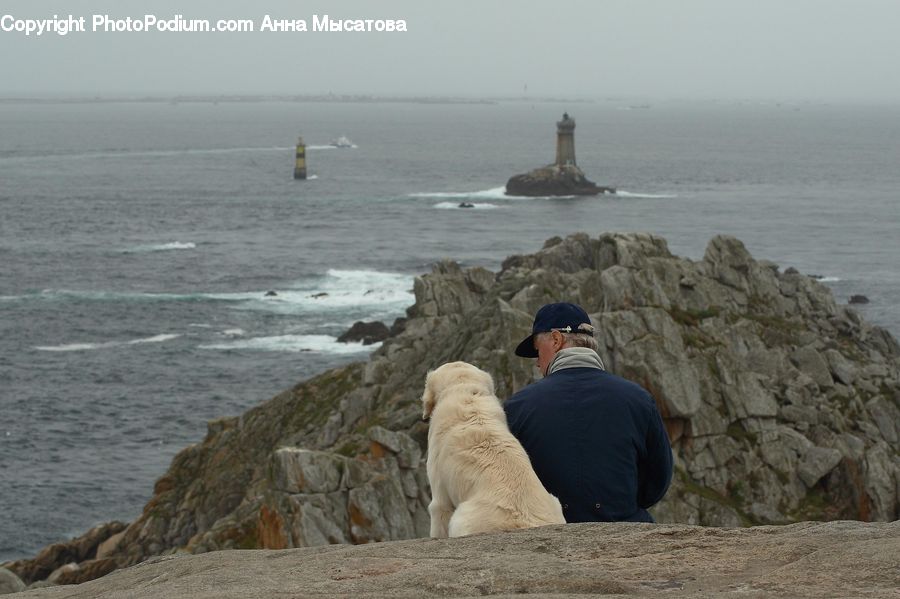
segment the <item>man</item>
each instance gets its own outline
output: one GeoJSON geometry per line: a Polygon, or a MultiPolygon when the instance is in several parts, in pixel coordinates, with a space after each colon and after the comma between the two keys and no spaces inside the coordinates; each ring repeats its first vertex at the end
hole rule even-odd
{"type": "Polygon", "coordinates": [[[667,434],[653,398],[640,386],[607,372],[597,352],[598,347],[588,315],[581,307],[569,302],[544,305],[536,314],[531,334],[514,350],[517,356],[537,358],[537,366],[544,378],[513,395],[504,405],[511,431],[523,445],[539,478],[547,490],[560,500],[567,522],[600,521],[625,521],[654,522],[647,510],[664,496],[672,477],[672,454],[667,434]]]}

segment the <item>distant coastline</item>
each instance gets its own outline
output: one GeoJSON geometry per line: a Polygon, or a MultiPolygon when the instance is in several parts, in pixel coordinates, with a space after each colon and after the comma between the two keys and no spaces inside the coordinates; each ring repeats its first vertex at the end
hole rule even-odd
{"type": "Polygon", "coordinates": [[[409,97],[344,94],[282,95],[189,95],[167,96],[105,96],[83,97],[76,96],[66,97],[0,97],[0,104],[86,104],[109,103],[242,103],[288,102],[304,103],[311,102],[350,103],[405,103],[428,104],[495,104],[500,100],[433,96],[413,96],[409,97]]]}
{"type": "MultiPolygon", "coordinates": [[[[674,97],[653,99],[641,96],[616,95],[596,96],[547,96],[515,95],[491,95],[479,97],[440,95],[396,95],[319,93],[315,94],[251,94],[119,95],[114,94],[89,96],[76,94],[55,96],[33,95],[0,95],[0,105],[36,104],[47,105],[111,104],[115,103],[136,104],[196,104],[241,103],[245,104],[266,103],[389,104],[456,105],[496,105],[502,103],[587,105],[594,104],[610,104],[623,111],[643,110],[663,105],[673,105],[709,107],[747,106],[796,110],[803,108],[864,105],[869,106],[873,104],[845,103],[806,99],[748,98],[704,98],[674,97]]],[[[896,106],[896,102],[884,102],[884,106],[896,106]]]]}

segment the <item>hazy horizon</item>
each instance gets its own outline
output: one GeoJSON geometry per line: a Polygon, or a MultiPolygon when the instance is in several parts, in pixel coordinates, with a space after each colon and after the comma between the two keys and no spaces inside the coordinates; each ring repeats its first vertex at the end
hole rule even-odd
{"type": "Polygon", "coordinates": [[[900,78],[893,76],[900,43],[894,27],[900,20],[900,3],[884,0],[839,1],[707,0],[625,2],[621,0],[570,1],[553,5],[532,1],[426,3],[404,0],[375,3],[358,0],[330,3],[319,0],[300,5],[286,0],[269,0],[250,6],[236,0],[200,0],[189,5],[163,0],[137,8],[109,0],[49,0],[40,3],[6,0],[0,14],[7,21],[73,16],[86,18],[88,30],[63,36],[50,32],[39,37],[14,31],[0,31],[0,52],[7,57],[0,97],[145,97],[241,95],[371,95],[381,97],[542,98],[759,101],[847,103],[900,103],[900,78]],[[344,19],[404,19],[407,32],[259,32],[229,33],[93,32],[89,25],[93,14],[107,14],[116,19],[151,14],[161,19],[249,19],[258,27],[265,14],[275,19],[302,19],[312,24],[313,15],[344,19]]]}

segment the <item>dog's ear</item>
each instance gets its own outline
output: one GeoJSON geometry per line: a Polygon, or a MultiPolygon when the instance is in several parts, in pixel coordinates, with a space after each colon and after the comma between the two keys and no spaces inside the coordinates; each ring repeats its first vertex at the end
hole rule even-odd
{"type": "Polygon", "coordinates": [[[490,391],[491,394],[495,394],[496,392],[494,381],[491,375],[487,372],[479,369],[479,371],[482,375],[485,384],[490,391]]]}
{"type": "Polygon", "coordinates": [[[436,399],[432,383],[432,377],[433,371],[429,371],[425,380],[425,388],[422,396],[423,412],[422,418],[424,421],[428,421],[435,407],[436,399]]]}

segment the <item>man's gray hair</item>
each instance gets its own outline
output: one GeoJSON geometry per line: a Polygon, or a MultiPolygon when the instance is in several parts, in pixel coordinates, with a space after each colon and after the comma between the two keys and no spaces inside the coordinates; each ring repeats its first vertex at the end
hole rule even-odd
{"type": "MultiPolygon", "coordinates": [[[[564,341],[563,347],[585,347],[599,353],[599,346],[598,342],[594,336],[590,334],[584,334],[568,333],[559,331],[563,337],[564,341]]],[[[551,333],[547,332],[545,333],[539,333],[538,336],[547,335],[551,333]]]]}

